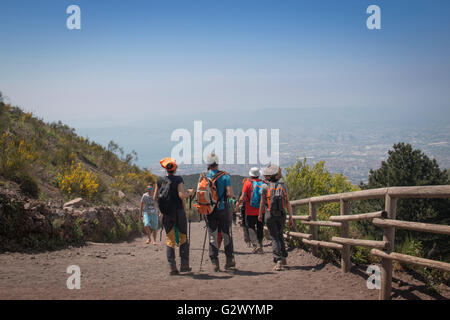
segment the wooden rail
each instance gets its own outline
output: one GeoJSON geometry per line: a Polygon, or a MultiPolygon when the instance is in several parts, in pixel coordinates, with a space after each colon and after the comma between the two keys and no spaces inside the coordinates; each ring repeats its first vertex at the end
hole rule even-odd
{"type": "Polygon", "coordinates": [[[370,254],[383,258],[391,260],[397,260],[406,263],[414,264],[425,267],[429,267],[438,269],[443,271],[450,272],[450,264],[448,263],[427,259],[416,257],[411,256],[393,252],[389,254],[385,252],[376,249],[372,249],[370,254]]]}
{"type": "Polygon", "coordinates": [[[389,243],[385,241],[378,241],[370,240],[356,239],[346,238],[336,237],[332,237],[332,241],[338,243],[356,246],[360,246],[376,248],[385,249],[389,247],[389,243]]]}
{"type": "Polygon", "coordinates": [[[386,218],[387,216],[387,212],[385,211],[378,211],[380,212],[375,212],[363,214],[348,215],[338,216],[330,216],[330,221],[342,222],[343,221],[356,221],[369,220],[375,218],[386,218]]]}
{"type": "Polygon", "coordinates": [[[312,247],[312,254],[317,255],[319,246],[334,249],[341,251],[341,267],[343,272],[348,272],[350,268],[350,246],[356,246],[372,247],[371,254],[381,258],[381,285],[379,298],[385,300],[391,298],[392,272],[393,268],[392,261],[395,260],[407,263],[433,268],[450,272],[450,264],[443,262],[405,255],[394,252],[395,234],[396,228],[416,231],[450,235],[450,226],[445,225],[429,224],[396,220],[397,200],[401,198],[450,198],[450,185],[442,185],[440,186],[396,187],[383,188],[320,196],[305,199],[290,201],[294,211],[297,207],[307,205],[309,212],[307,216],[294,216],[294,220],[299,220],[303,224],[309,226],[309,233],[286,232],[285,239],[296,237],[301,238],[303,243],[312,247]],[[371,220],[374,225],[383,228],[383,237],[382,241],[349,238],[349,221],[371,220]],[[382,211],[352,215],[349,202],[359,200],[369,200],[371,199],[385,199],[385,210],[382,211]],[[340,216],[330,216],[330,221],[317,221],[317,205],[331,202],[340,202],[340,216]],[[332,237],[332,242],[318,240],[318,227],[339,227],[341,237],[332,237]]]}
{"type": "Polygon", "coordinates": [[[439,234],[450,235],[450,226],[444,225],[430,224],[414,222],[401,221],[397,220],[381,219],[373,219],[373,224],[380,227],[393,227],[415,231],[424,232],[435,233],[439,234]]]}

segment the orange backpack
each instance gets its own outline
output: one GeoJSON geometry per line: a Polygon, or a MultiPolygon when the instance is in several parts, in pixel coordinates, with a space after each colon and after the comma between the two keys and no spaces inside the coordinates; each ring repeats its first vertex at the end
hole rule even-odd
{"type": "Polygon", "coordinates": [[[197,203],[193,205],[198,209],[199,214],[207,215],[211,214],[219,202],[219,198],[217,190],[216,181],[221,177],[227,173],[223,171],[218,171],[212,178],[208,178],[204,172],[200,175],[197,187],[196,197],[197,203]]]}

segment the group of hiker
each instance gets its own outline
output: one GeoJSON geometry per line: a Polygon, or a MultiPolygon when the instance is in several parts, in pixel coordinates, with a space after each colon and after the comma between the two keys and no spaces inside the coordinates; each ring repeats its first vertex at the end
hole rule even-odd
{"type": "Polygon", "coordinates": [[[158,178],[155,186],[149,185],[141,201],[141,214],[148,239],[147,244],[151,242],[156,246],[156,238],[159,221],[166,234],[166,252],[171,275],[190,271],[189,258],[188,220],[187,216],[186,199],[195,199],[194,206],[204,221],[207,229],[203,245],[204,251],[207,234],[209,241],[209,256],[214,272],[220,271],[219,254],[219,248],[223,242],[225,255],[225,270],[234,269],[236,265],[234,254],[232,231],[232,224],[236,216],[236,212],[240,209],[245,241],[255,254],[263,252],[264,224],[268,228],[272,244],[274,270],[281,271],[287,264],[286,259],[288,255],[284,241],[283,234],[287,213],[289,224],[293,226],[292,208],[288,200],[288,191],[285,185],[281,180],[281,170],[279,166],[274,164],[270,165],[263,170],[261,178],[260,170],[255,167],[250,169],[248,178],[244,179],[242,191],[238,199],[234,195],[230,176],[227,172],[219,170],[219,157],[212,152],[206,157],[207,171],[200,175],[196,190],[190,189],[185,191],[183,177],[176,175],[177,165],[174,158],[165,158],[160,161],[161,166],[166,170],[166,176],[158,178]],[[181,262],[178,270],[175,257],[175,249],[178,245],[181,262]]]}

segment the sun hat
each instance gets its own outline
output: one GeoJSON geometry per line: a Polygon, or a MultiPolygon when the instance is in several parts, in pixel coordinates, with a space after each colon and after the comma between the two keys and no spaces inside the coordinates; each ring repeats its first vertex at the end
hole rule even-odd
{"type": "Polygon", "coordinates": [[[160,162],[161,166],[167,170],[168,172],[172,172],[176,170],[177,167],[176,160],[172,158],[168,157],[161,159],[160,162]]]}
{"type": "Polygon", "coordinates": [[[249,172],[249,176],[251,177],[255,177],[256,178],[260,176],[260,171],[258,167],[252,167],[249,172]]]}
{"type": "Polygon", "coordinates": [[[213,152],[211,152],[206,158],[206,164],[209,165],[219,164],[219,159],[217,155],[213,152]]]}
{"type": "Polygon", "coordinates": [[[272,164],[270,165],[264,169],[263,174],[265,176],[273,176],[277,174],[279,170],[280,167],[279,166],[275,164],[272,164]]]}

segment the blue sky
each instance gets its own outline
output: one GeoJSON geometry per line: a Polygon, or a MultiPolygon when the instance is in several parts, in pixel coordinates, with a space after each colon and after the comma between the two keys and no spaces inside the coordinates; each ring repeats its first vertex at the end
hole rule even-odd
{"type": "Polygon", "coordinates": [[[170,117],[197,114],[207,119],[226,110],[235,114],[242,112],[264,116],[264,109],[313,108],[405,109],[409,112],[420,110],[448,110],[450,97],[450,1],[405,1],[322,0],[312,1],[193,1],[108,1],[44,0],[40,1],[2,0],[0,4],[0,89],[13,103],[33,112],[48,121],[60,120],[80,130],[96,127],[132,126],[137,123],[149,127],[168,124],[170,117]],[[382,30],[367,30],[366,25],[366,7],[375,3],[381,7],[382,30]],[[66,29],[66,8],[72,4],[80,5],[82,30],[66,29]]]}
{"type": "Polygon", "coordinates": [[[274,107],[397,107],[420,108],[427,102],[427,107],[447,107],[449,102],[450,68],[450,1],[189,1],[15,1],[2,0],[0,6],[0,35],[2,42],[0,53],[0,88],[12,101],[50,120],[84,119],[87,111],[92,117],[133,118],[133,113],[150,114],[169,109],[180,112],[221,109],[256,109],[274,107]],[[379,4],[382,14],[382,30],[371,31],[365,27],[366,9],[369,4],[379,4]],[[71,31],[66,28],[66,6],[78,3],[82,12],[82,29],[71,31]]]}

